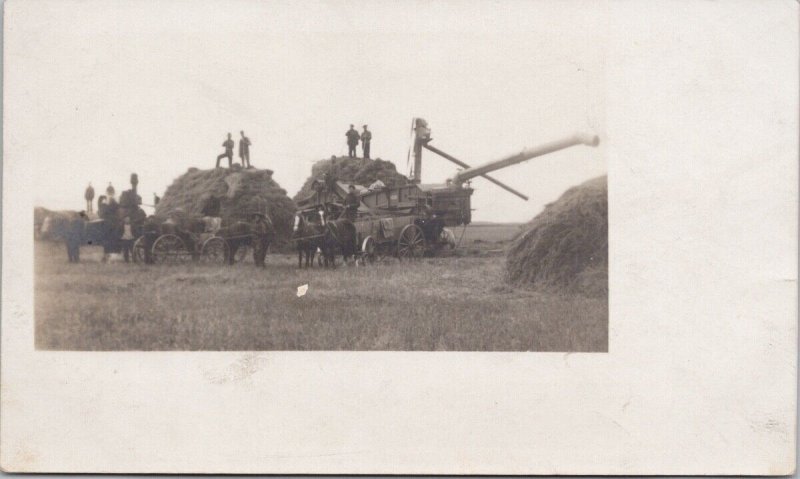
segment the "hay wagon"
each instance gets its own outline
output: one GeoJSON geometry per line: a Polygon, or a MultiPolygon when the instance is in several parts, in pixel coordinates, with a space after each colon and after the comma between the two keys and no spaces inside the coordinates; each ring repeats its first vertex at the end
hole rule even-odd
{"type": "Polygon", "coordinates": [[[223,264],[229,261],[232,249],[235,259],[241,261],[249,251],[249,243],[252,238],[252,233],[247,229],[232,230],[230,226],[222,227],[218,218],[195,218],[175,223],[169,219],[157,227],[145,231],[136,241],[133,246],[134,261],[145,262],[147,258],[147,250],[149,245],[152,261],[159,264],[180,263],[191,261],[197,261],[210,264],[223,264]],[[231,243],[240,244],[244,242],[248,244],[232,248],[231,243]]]}
{"type": "MultiPolygon", "coordinates": [[[[597,147],[600,139],[594,134],[578,133],[535,147],[524,149],[518,153],[473,167],[432,145],[431,131],[425,119],[415,118],[412,123],[413,172],[408,184],[387,186],[377,181],[368,188],[354,184],[360,198],[360,203],[354,222],[358,235],[358,254],[370,262],[390,254],[401,259],[412,259],[435,253],[447,246],[456,247],[455,235],[448,227],[466,227],[471,221],[471,197],[473,193],[470,180],[481,177],[526,201],[528,197],[494,178],[489,173],[544,155],[579,145],[597,147]],[[462,168],[443,184],[421,184],[422,150],[428,150],[462,168]]],[[[314,194],[298,202],[303,212],[324,209],[327,218],[339,218],[343,211],[343,202],[350,184],[333,181],[329,177],[313,182],[314,194]]]]}

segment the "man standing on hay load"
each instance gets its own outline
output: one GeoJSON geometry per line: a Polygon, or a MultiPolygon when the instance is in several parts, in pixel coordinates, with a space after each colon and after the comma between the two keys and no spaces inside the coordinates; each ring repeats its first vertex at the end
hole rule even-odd
{"type": "Polygon", "coordinates": [[[219,163],[222,158],[228,158],[229,168],[232,168],[232,163],[234,143],[231,133],[227,133],[227,140],[224,141],[222,145],[225,149],[225,152],[219,155],[216,160],[216,168],[219,168],[219,163]]]}
{"type": "Polygon", "coordinates": [[[243,131],[240,131],[241,137],[239,141],[239,155],[241,163],[243,168],[251,168],[250,162],[249,147],[251,146],[251,142],[248,137],[246,137],[243,131]]]}
{"type": "Polygon", "coordinates": [[[269,245],[271,229],[270,224],[267,219],[266,215],[260,212],[255,212],[252,214],[253,220],[253,243],[254,251],[253,256],[256,267],[265,268],[265,259],[269,245]]]}
{"type": "Polygon", "coordinates": [[[352,123],[349,130],[346,133],[348,148],[348,155],[351,159],[356,157],[356,148],[360,140],[360,136],[358,132],[354,129],[354,125],[352,123]]]}
{"type": "Polygon", "coordinates": [[[363,127],[363,131],[360,138],[361,139],[363,154],[364,159],[370,159],[370,144],[372,137],[372,133],[368,130],[368,126],[365,124],[363,127]]]}

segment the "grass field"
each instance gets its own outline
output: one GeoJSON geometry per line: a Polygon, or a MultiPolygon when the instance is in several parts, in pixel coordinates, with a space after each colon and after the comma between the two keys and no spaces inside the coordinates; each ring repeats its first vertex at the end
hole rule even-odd
{"type": "MultiPolygon", "coordinates": [[[[427,258],[411,264],[392,261],[367,267],[339,267],[335,270],[297,270],[294,256],[270,254],[266,270],[257,270],[250,262],[228,267],[189,264],[148,266],[122,263],[99,263],[99,248],[82,248],[82,264],[67,264],[64,245],[37,241],[35,253],[35,339],[37,348],[63,350],[387,350],[514,351],[607,351],[608,299],[546,294],[512,288],[503,281],[503,256],[497,255],[427,258]],[[296,297],[297,286],[309,284],[307,295],[296,297]]],[[[516,227],[482,226],[467,230],[470,240],[502,247],[516,227]]]]}

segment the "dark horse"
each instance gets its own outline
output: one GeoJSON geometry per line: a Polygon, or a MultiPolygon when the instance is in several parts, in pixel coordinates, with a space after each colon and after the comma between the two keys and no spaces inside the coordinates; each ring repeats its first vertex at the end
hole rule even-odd
{"type": "Polygon", "coordinates": [[[252,224],[244,221],[236,221],[229,225],[221,228],[217,232],[218,235],[223,237],[228,244],[229,248],[227,259],[229,265],[234,265],[236,254],[239,248],[249,246],[256,246],[254,239],[254,230],[252,224]]]}
{"type": "Polygon", "coordinates": [[[324,245],[324,240],[325,230],[320,224],[312,223],[301,214],[295,216],[292,239],[295,243],[298,254],[298,267],[302,269],[304,256],[305,258],[305,267],[313,267],[313,259],[318,248],[322,249],[324,245]]]}
{"type": "Polygon", "coordinates": [[[357,232],[354,223],[347,219],[339,219],[326,222],[324,240],[322,250],[326,266],[335,266],[335,257],[337,253],[341,253],[345,264],[355,257],[358,248],[357,243],[357,232]]]}

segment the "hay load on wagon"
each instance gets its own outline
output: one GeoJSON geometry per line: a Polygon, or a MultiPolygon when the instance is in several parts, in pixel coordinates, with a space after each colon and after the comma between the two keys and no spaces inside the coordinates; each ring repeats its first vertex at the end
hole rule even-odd
{"type": "Polygon", "coordinates": [[[312,167],[311,175],[307,179],[300,190],[294,197],[294,201],[298,202],[314,194],[313,186],[314,180],[322,181],[326,173],[331,174],[340,182],[357,184],[364,187],[368,187],[379,179],[384,185],[389,187],[405,185],[409,183],[409,179],[397,171],[394,163],[379,158],[374,160],[344,157],[333,157],[329,159],[317,161],[312,167]]]}
{"type": "Polygon", "coordinates": [[[524,232],[515,239],[507,254],[506,265],[507,279],[512,283],[537,289],[591,295],[606,295],[608,288],[608,228],[607,177],[603,176],[569,189],[556,201],[550,204],[524,228],[524,232]]]}
{"type": "Polygon", "coordinates": [[[277,241],[284,242],[289,239],[295,208],[294,202],[288,197],[286,192],[272,177],[273,171],[266,169],[243,169],[234,167],[233,169],[216,169],[202,170],[192,167],[184,174],[175,179],[165,192],[155,210],[155,215],[160,218],[188,216],[193,217],[209,216],[222,218],[225,223],[240,221],[248,221],[252,212],[263,212],[269,215],[274,225],[277,241]]]}

